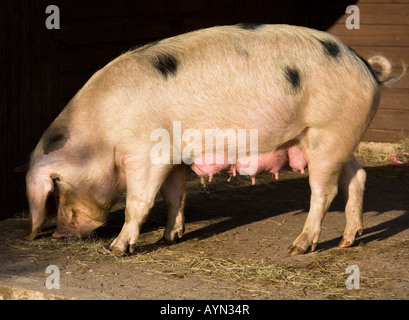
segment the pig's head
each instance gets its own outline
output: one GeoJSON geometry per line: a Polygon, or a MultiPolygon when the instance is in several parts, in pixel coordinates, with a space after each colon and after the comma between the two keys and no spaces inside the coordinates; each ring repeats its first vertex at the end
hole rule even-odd
{"type": "Polygon", "coordinates": [[[85,153],[79,149],[68,145],[56,150],[48,150],[42,146],[41,142],[33,153],[29,171],[26,178],[27,194],[30,209],[31,233],[27,238],[34,239],[41,230],[46,220],[50,217],[57,215],[57,228],[53,235],[55,237],[72,237],[89,235],[92,231],[105,223],[109,210],[119,198],[123,191],[118,181],[116,171],[113,162],[96,155],[91,152],[85,153]]]}
{"type": "MultiPolygon", "coordinates": [[[[92,231],[105,223],[106,217],[109,210],[115,200],[112,195],[116,195],[115,190],[101,190],[95,183],[98,179],[94,181],[87,180],[83,180],[78,183],[73,183],[71,179],[52,170],[46,166],[39,166],[30,169],[27,175],[27,193],[30,210],[30,215],[32,231],[29,238],[34,239],[41,230],[44,223],[47,219],[57,214],[57,229],[52,236],[57,237],[67,237],[84,236],[89,235],[92,231]],[[112,191],[111,195],[104,199],[103,198],[107,191],[112,191]]],[[[73,175],[78,178],[78,173],[73,175]]],[[[113,184],[108,189],[114,188],[113,184]]]]}

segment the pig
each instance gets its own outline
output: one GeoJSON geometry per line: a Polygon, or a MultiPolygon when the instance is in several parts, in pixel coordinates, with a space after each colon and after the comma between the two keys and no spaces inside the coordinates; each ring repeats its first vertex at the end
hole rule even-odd
{"type": "MultiPolygon", "coordinates": [[[[109,247],[114,253],[120,255],[134,252],[141,226],[153,205],[156,194],[160,191],[167,207],[167,224],[162,239],[171,244],[184,234],[184,217],[186,168],[190,166],[202,178],[223,172],[230,178],[238,174],[249,174],[254,184],[257,174],[269,170],[276,178],[283,167],[304,173],[307,166],[311,197],[309,212],[303,230],[286,251],[294,256],[315,250],[320,237],[322,220],[340,187],[346,198],[346,226],[339,247],[349,247],[363,230],[362,207],[366,173],[352,155],[374,116],[379,104],[381,86],[394,84],[402,78],[406,69],[399,77],[390,77],[391,64],[384,56],[376,56],[366,61],[335,36],[321,31],[291,25],[239,24],[202,29],[152,43],[124,53],[95,73],[77,93],[45,132],[31,155],[26,181],[31,227],[30,239],[35,239],[48,218],[57,214],[57,225],[54,238],[86,236],[106,222],[108,212],[126,191],[125,221],[122,230],[109,247]],[[193,146],[203,151],[183,161],[174,157],[181,154],[182,142],[177,143],[171,138],[168,152],[172,161],[153,161],[151,154],[157,140],[151,138],[155,129],[165,130],[172,137],[172,123],[177,120],[180,126],[205,136],[205,128],[215,128],[232,132],[257,130],[257,154],[247,156],[248,138],[235,152],[237,161],[217,163],[206,159],[200,140],[193,146]],[[376,63],[381,71],[372,71],[376,63]]],[[[227,154],[226,148],[221,150],[214,144],[216,155],[227,154]]]]}

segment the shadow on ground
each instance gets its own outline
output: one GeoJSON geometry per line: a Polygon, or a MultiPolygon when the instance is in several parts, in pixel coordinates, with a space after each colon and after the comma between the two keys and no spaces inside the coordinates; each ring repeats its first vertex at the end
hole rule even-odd
{"type": "MultiPolygon", "coordinates": [[[[215,182],[205,187],[201,186],[195,174],[188,173],[188,192],[185,211],[186,223],[195,223],[206,220],[215,222],[201,228],[187,233],[179,241],[188,241],[192,239],[204,239],[252,223],[291,212],[295,215],[308,211],[310,192],[307,176],[291,173],[284,173],[282,180],[276,181],[269,175],[261,175],[256,185],[252,186],[249,180],[243,177],[237,177],[235,181],[227,183],[223,177],[217,177],[215,182]]],[[[380,216],[391,211],[403,211],[400,215],[365,229],[363,236],[359,237],[359,242],[366,243],[383,240],[409,229],[409,169],[404,167],[391,166],[365,167],[368,175],[364,201],[364,222],[368,212],[375,213],[380,216]]],[[[153,231],[166,225],[166,209],[163,201],[158,201],[153,208],[140,233],[153,231]]],[[[123,209],[110,214],[108,223],[97,231],[98,237],[114,237],[120,232],[124,219],[123,209]]],[[[329,211],[344,211],[344,200],[341,193],[334,199],[329,211]]],[[[337,246],[342,238],[342,233],[340,236],[324,242],[320,243],[320,248],[325,250],[337,246]]],[[[299,225],[300,231],[303,225],[299,225]]]]}

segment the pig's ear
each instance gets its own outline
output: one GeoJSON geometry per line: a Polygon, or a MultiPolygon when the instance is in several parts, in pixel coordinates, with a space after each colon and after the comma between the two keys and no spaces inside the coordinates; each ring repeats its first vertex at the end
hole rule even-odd
{"type": "Polygon", "coordinates": [[[53,181],[47,168],[43,166],[30,169],[26,177],[27,196],[29,205],[31,229],[31,234],[26,238],[31,240],[35,239],[38,233],[41,232],[42,227],[48,216],[47,211],[47,200],[54,190],[54,186],[53,181]]]}

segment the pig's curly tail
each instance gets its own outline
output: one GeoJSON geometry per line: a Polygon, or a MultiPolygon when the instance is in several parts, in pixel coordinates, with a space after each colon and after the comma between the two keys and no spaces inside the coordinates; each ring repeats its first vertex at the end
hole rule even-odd
{"type": "Polygon", "coordinates": [[[390,86],[395,84],[399,82],[406,74],[407,66],[405,63],[402,63],[403,71],[399,76],[391,76],[392,68],[392,63],[384,56],[377,55],[368,59],[368,62],[372,69],[379,85],[386,86],[390,86]],[[378,66],[375,71],[373,66],[378,66]],[[380,71],[378,70],[380,66],[380,71]]]}

